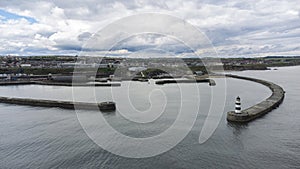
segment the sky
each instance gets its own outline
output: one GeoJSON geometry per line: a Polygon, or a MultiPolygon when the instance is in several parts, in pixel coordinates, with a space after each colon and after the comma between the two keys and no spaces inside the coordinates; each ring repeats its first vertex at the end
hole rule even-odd
{"type": "MultiPolygon", "coordinates": [[[[300,0],[257,0],[255,1],[243,0],[167,0],[163,1],[159,0],[128,0],[124,1],[110,0],[52,0],[42,1],[0,0],[0,55],[21,55],[25,56],[30,55],[78,55],[89,39],[99,31],[111,24],[125,17],[150,13],[157,13],[169,15],[183,20],[187,23],[192,25],[205,35],[214,48],[218,55],[222,57],[252,57],[276,55],[295,56],[300,54],[300,0]]],[[[177,45],[179,42],[172,38],[154,34],[146,34],[144,35],[137,35],[123,41],[109,51],[111,55],[118,56],[126,56],[139,51],[148,51],[158,46],[174,56],[188,56],[192,51],[187,49],[181,45],[177,45]]],[[[113,37],[118,38],[118,33],[113,37]]],[[[171,27],[174,23],[168,23],[171,27]]],[[[201,52],[201,49],[195,51],[201,52]]],[[[108,51],[102,51],[103,54],[108,51]]]]}

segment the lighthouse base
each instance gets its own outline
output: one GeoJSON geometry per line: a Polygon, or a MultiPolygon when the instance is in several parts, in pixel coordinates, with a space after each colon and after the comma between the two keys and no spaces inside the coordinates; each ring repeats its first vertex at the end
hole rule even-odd
{"type": "Polygon", "coordinates": [[[243,123],[244,122],[248,122],[258,117],[259,116],[261,115],[255,114],[251,115],[244,113],[235,113],[235,111],[231,111],[227,113],[227,120],[231,122],[239,122],[243,123]]]}

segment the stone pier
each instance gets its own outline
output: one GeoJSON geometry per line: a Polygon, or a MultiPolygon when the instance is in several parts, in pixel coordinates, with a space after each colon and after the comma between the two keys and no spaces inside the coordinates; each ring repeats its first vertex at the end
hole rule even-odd
{"type": "Polygon", "coordinates": [[[231,111],[227,113],[227,120],[230,122],[242,122],[240,123],[248,122],[262,116],[276,108],[281,104],[284,98],[285,92],[282,87],[279,86],[275,84],[274,83],[259,79],[234,75],[228,74],[224,75],[227,77],[240,79],[245,80],[247,80],[259,83],[268,87],[272,92],[271,96],[267,98],[267,99],[251,107],[241,111],[241,113],[235,113],[235,111],[231,111]]]}

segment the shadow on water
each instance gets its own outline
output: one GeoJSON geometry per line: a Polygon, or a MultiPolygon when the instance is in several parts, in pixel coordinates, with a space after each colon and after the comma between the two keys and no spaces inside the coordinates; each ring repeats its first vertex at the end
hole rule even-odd
{"type": "Polygon", "coordinates": [[[108,116],[112,115],[116,115],[116,111],[100,111],[103,115],[108,116]]]}
{"type": "Polygon", "coordinates": [[[232,131],[235,136],[239,136],[243,131],[248,129],[248,123],[238,123],[234,122],[236,123],[231,122],[227,122],[227,124],[228,128],[232,130],[232,131]]]}

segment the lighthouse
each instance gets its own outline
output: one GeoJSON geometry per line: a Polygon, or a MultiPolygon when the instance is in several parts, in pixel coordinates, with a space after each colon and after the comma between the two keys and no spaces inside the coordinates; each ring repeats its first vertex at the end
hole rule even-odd
{"type": "Polygon", "coordinates": [[[240,114],[241,112],[241,100],[239,96],[236,98],[235,107],[235,112],[236,114],[240,114]]]}

